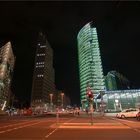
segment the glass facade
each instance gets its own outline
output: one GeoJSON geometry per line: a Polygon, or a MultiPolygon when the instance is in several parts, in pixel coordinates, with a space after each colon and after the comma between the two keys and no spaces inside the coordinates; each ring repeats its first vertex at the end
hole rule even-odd
{"type": "Polygon", "coordinates": [[[123,90],[130,89],[130,83],[128,79],[118,72],[114,71],[110,71],[110,73],[109,71],[105,77],[106,90],[123,90]]]}
{"type": "Polygon", "coordinates": [[[101,61],[100,51],[99,46],[97,34],[96,28],[94,27],[93,26],[91,21],[90,23],[86,24],[79,32],[77,37],[78,45],[78,54],[79,68],[80,86],[81,102],[82,104],[86,102],[87,100],[86,92],[87,86],[90,86],[94,94],[94,98],[96,98],[96,96],[99,92],[104,90],[105,88],[105,84],[103,75],[103,71],[101,61]]]}
{"type": "Polygon", "coordinates": [[[119,90],[109,91],[105,91],[103,97],[103,101],[100,100],[102,99],[98,99],[98,109],[99,109],[101,104],[105,105],[104,106],[104,110],[109,112],[116,111],[120,111],[124,109],[133,108],[140,108],[140,91],[139,89],[137,90],[119,90]]]}
{"type": "Polygon", "coordinates": [[[106,90],[117,90],[117,86],[116,79],[115,75],[110,72],[107,72],[109,73],[105,76],[105,80],[106,90]]]}

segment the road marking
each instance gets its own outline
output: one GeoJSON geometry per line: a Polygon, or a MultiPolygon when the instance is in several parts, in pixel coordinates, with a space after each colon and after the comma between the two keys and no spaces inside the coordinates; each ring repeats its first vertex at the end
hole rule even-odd
{"type": "Polygon", "coordinates": [[[94,126],[94,123],[92,127],[92,125],[90,126],[59,126],[59,128],[62,128],[67,129],[65,128],[71,129],[75,128],[76,129],[131,129],[127,126],[94,126]]]}
{"type": "Polygon", "coordinates": [[[47,138],[55,132],[58,128],[55,129],[47,135],[44,137],[47,138]]]}
{"type": "Polygon", "coordinates": [[[119,122],[126,126],[127,126],[134,131],[138,132],[139,134],[140,132],[140,130],[133,127],[127,124],[123,123],[124,122],[129,122],[129,124],[132,123],[136,123],[134,121],[126,120],[120,120],[116,118],[113,119],[116,120],[114,119],[119,120],[119,122]]]}
{"type": "Polygon", "coordinates": [[[134,122],[134,121],[122,119],[116,118],[111,118],[114,120],[118,120],[124,122],[122,121],[127,122],[134,122]]]}
{"type": "Polygon", "coordinates": [[[140,133],[140,130],[138,129],[132,129],[134,130],[140,133]]]}
{"type": "MultiPolygon", "coordinates": [[[[57,128],[56,128],[51,132],[44,137],[47,138],[51,135],[59,128],[57,124],[57,128]]],[[[67,123],[77,118],[73,118],[69,120],[64,122],[65,123],[67,123]]],[[[50,128],[52,126],[51,124],[50,128]]],[[[53,125],[54,125],[54,124],[53,123],[53,125]]],[[[56,124],[55,123],[55,125],[56,125],[56,124]]]]}
{"type": "Polygon", "coordinates": [[[17,125],[29,123],[29,121],[27,122],[25,122],[13,124],[5,126],[1,126],[0,129],[3,128],[9,127],[17,125]]]}
{"type": "Polygon", "coordinates": [[[30,126],[35,125],[41,123],[41,121],[31,124],[21,126],[9,129],[8,129],[4,131],[0,131],[0,133],[10,132],[11,131],[19,129],[30,126]]]}

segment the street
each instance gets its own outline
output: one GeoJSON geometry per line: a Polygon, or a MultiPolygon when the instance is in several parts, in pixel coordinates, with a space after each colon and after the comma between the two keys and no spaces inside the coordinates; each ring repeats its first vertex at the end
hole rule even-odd
{"type": "Polygon", "coordinates": [[[118,119],[114,117],[106,116],[97,116],[93,115],[93,125],[91,122],[91,117],[86,115],[75,116],[71,115],[64,115],[60,114],[58,118],[54,115],[39,116],[29,117],[22,117],[18,116],[6,117],[0,118],[0,140],[86,140],[84,139],[91,140],[103,140],[101,139],[108,140],[126,140],[139,139],[140,135],[140,121],[137,121],[136,118],[130,119],[118,119]]]}

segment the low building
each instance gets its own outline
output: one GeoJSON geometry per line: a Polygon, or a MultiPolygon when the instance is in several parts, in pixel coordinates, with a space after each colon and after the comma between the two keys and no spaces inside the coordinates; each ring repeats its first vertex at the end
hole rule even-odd
{"type": "Polygon", "coordinates": [[[99,109],[102,107],[103,107],[105,111],[111,112],[114,111],[112,112],[120,111],[124,109],[133,108],[140,108],[140,89],[135,89],[137,90],[119,90],[109,91],[101,92],[98,97],[97,100],[97,104],[96,108],[99,109]]]}

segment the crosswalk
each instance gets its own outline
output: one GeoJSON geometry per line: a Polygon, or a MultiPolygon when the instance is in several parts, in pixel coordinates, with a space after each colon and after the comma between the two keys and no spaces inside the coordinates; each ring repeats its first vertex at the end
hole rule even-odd
{"type": "Polygon", "coordinates": [[[120,123],[94,123],[93,121],[93,124],[89,123],[64,123],[54,124],[50,126],[53,128],[64,128],[67,129],[65,128],[70,129],[72,128],[73,130],[73,128],[80,129],[130,129],[130,127],[122,124],[120,123]]]}

